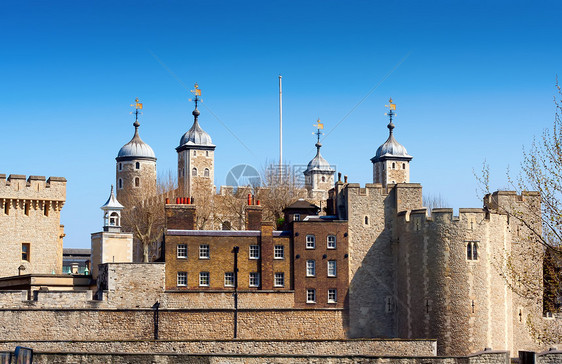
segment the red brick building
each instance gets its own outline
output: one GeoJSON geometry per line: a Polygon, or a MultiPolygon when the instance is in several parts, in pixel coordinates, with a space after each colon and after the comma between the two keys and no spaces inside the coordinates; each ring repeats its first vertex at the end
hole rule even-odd
{"type": "Polygon", "coordinates": [[[224,291],[285,292],[290,291],[294,293],[294,308],[343,308],[347,306],[348,279],[348,259],[347,222],[315,215],[319,209],[306,201],[299,201],[285,210],[288,223],[283,231],[273,230],[273,223],[262,221],[262,207],[254,205],[246,207],[246,230],[195,230],[197,206],[184,204],[166,204],[166,230],[164,240],[166,271],[166,291],[224,291]],[[298,221],[293,221],[295,212],[300,215],[298,221]]]}

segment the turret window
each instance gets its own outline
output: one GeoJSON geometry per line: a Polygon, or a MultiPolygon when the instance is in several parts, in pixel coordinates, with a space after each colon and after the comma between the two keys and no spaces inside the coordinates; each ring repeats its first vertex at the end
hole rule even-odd
{"type": "Polygon", "coordinates": [[[395,169],[395,164],[393,161],[392,165],[392,169],[395,169]]]}
{"type": "Polygon", "coordinates": [[[206,157],[209,157],[209,151],[206,151],[206,157]]]}
{"type": "Polygon", "coordinates": [[[369,218],[370,217],[366,216],[364,218],[364,224],[367,225],[369,224],[369,218]]]}
{"type": "Polygon", "coordinates": [[[140,169],[140,162],[136,162],[135,167],[136,169],[140,169]]]}
{"type": "Polygon", "coordinates": [[[197,151],[194,150],[193,153],[194,157],[195,156],[197,155],[197,151]]]}
{"type": "Polygon", "coordinates": [[[478,242],[468,242],[466,246],[468,247],[466,249],[467,253],[467,260],[478,260],[478,242]]]}
{"type": "Polygon", "coordinates": [[[122,169],[122,163],[119,163],[118,168],[120,172],[122,169]]]}
{"type": "Polygon", "coordinates": [[[210,170],[207,168],[205,168],[204,173],[204,177],[208,177],[206,178],[210,177],[210,170]]]}
{"type": "Polygon", "coordinates": [[[197,176],[197,168],[193,168],[192,171],[192,176],[195,177],[197,176]]]}
{"type": "Polygon", "coordinates": [[[325,182],[326,178],[325,180],[325,176],[322,176],[321,179],[322,182],[325,182]]]}
{"type": "Polygon", "coordinates": [[[118,180],[118,188],[121,189],[123,188],[123,181],[120,177],[118,180]]]}
{"type": "Polygon", "coordinates": [[[140,187],[140,179],[139,177],[135,177],[134,182],[135,187],[140,187]]]}
{"type": "Polygon", "coordinates": [[[407,164],[403,163],[402,168],[405,169],[406,169],[406,165],[407,164]]]}

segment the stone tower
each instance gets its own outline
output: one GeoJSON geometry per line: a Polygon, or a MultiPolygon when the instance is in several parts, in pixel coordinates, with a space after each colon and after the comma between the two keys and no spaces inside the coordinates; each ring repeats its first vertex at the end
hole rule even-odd
{"type": "Polygon", "coordinates": [[[0,174],[0,277],[13,276],[20,274],[62,274],[62,254],[64,231],[64,226],[60,224],[60,213],[66,199],[66,179],[61,177],[51,177],[46,180],[44,176],[28,176],[11,174],[6,180],[6,174],[0,174]]]}
{"type": "Polygon", "coordinates": [[[121,232],[121,212],[124,208],[115,197],[112,185],[110,195],[106,203],[100,207],[104,212],[104,224],[102,232],[94,233],[91,236],[92,266],[92,275],[94,279],[98,277],[98,265],[110,262],[133,262],[133,235],[130,233],[125,233],[121,232]]]}
{"type": "Polygon", "coordinates": [[[396,109],[396,105],[392,103],[392,99],[390,99],[389,110],[388,114],[390,121],[388,125],[389,132],[389,136],[385,143],[378,148],[375,156],[370,160],[373,164],[373,183],[381,183],[384,187],[388,184],[405,183],[409,183],[409,162],[413,157],[408,154],[405,147],[396,141],[393,135],[393,130],[395,126],[393,123],[394,110],[396,109]]]}
{"type": "Polygon", "coordinates": [[[196,83],[195,90],[191,91],[195,94],[195,108],[192,113],[194,120],[192,127],[182,136],[180,143],[176,150],[178,154],[178,182],[180,195],[187,197],[202,198],[201,194],[210,194],[214,192],[214,153],[216,146],[212,144],[211,137],[200,127],[198,119],[200,113],[197,106],[201,92],[196,83]]]}
{"type": "Polygon", "coordinates": [[[117,197],[127,209],[136,202],[144,200],[156,194],[156,158],[152,148],[141,139],[138,131],[140,124],[138,120],[139,110],[142,110],[142,103],[139,103],[137,97],[135,105],[135,120],[134,124],[135,130],[133,138],[119,150],[118,156],[116,158],[116,175],[117,197]]]}
{"type": "Polygon", "coordinates": [[[323,129],[323,125],[318,119],[317,126],[317,142],[315,145],[317,149],[316,155],[308,164],[307,168],[304,172],[305,178],[305,188],[307,189],[309,198],[315,201],[324,201],[328,199],[328,191],[334,187],[334,178],[335,170],[330,165],[322,156],[320,152],[322,145],[320,142],[320,137],[322,134],[320,130],[323,129]]]}

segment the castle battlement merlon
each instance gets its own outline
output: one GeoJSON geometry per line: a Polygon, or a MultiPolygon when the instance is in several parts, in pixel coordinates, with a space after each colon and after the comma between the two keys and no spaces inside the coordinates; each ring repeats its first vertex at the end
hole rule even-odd
{"type": "Polygon", "coordinates": [[[469,221],[476,218],[478,221],[489,220],[489,213],[481,208],[459,208],[459,215],[454,215],[453,208],[437,208],[431,209],[430,213],[428,213],[428,209],[425,207],[420,209],[408,210],[399,212],[397,216],[400,222],[410,223],[415,218],[419,218],[421,223],[428,222],[428,223],[439,222],[452,222],[469,221]]]}
{"type": "Polygon", "coordinates": [[[47,179],[43,176],[31,176],[27,177],[24,175],[11,174],[6,178],[6,174],[0,174],[0,199],[2,205],[8,201],[17,201],[10,204],[16,204],[20,201],[26,201],[38,203],[46,202],[50,202],[54,209],[60,209],[64,205],[66,198],[66,179],[62,177],[50,177],[47,179]]]}

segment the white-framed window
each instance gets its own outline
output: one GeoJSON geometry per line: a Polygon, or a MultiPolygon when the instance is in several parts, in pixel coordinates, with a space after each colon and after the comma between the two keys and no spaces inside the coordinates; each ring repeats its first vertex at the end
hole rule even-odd
{"type": "Polygon", "coordinates": [[[284,273],[282,272],[276,272],[274,276],[274,286],[277,287],[284,287],[284,273]]]}
{"type": "Polygon", "coordinates": [[[199,286],[209,286],[210,284],[210,279],[209,272],[200,272],[199,275],[199,286]]]}
{"type": "Polygon", "coordinates": [[[177,247],[177,258],[187,258],[187,244],[178,244],[177,247]]]}
{"type": "Polygon", "coordinates": [[[199,258],[202,259],[209,259],[210,257],[210,249],[208,244],[201,244],[199,247],[199,258]]]}
{"type": "Polygon", "coordinates": [[[293,216],[293,221],[300,221],[300,214],[295,213],[293,216]]]}
{"type": "Polygon", "coordinates": [[[178,287],[187,286],[187,272],[177,272],[177,285],[178,287]]]}
{"type": "Polygon", "coordinates": [[[307,260],[306,263],[306,276],[309,277],[314,277],[315,275],[315,260],[307,260]]]}
{"type": "Polygon", "coordinates": [[[224,286],[227,287],[234,287],[234,283],[235,279],[234,272],[226,272],[224,276],[224,286]]]}
{"type": "Polygon", "coordinates": [[[466,246],[467,258],[467,260],[478,260],[478,242],[474,241],[469,241],[466,246]]]}
{"type": "Polygon", "coordinates": [[[249,277],[249,286],[252,287],[259,287],[260,281],[260,277],[258,272],[250,272],[249,277]]]}
{"type": "Polygon", "coordinates": [[[334,235],[328,235],[327,238],[327,248],[330,249],[336,249],[336,236],[334,235]]]}
{"type": "Polygon", "coordinates": [[[328,298],[327,302],[330,303],[337,303],[337,290],[335,289],[328,289],[328,298]]]}
{"type": "Polygon", "coordinates": [[[284,246],[282,245],[275,245],[274,248],[274,259],[284,259],[284,246]]]}
{"type": "Polygon", "coordinates": [[[306,238],[306,249],[314,249],[315,247],[315,236],[313,235],[307,235],[306,238]]]}
{"type": "Polygon", "coordinates": [[[337,264],[335,260],[329,260],[327,263],[327,276],[330,277],[336,277],[337,273],[337,264]]]}
{"type": "Polygon", "coordinates": [[[316,293],[315,289],[307,289],[307,303],[315,303],[316,301],[316,293]]]}
{"type": "Polygon", "coordinates": [[[250,245],[249,250],[249,259],[259,259],[260,257],[260,246],[258,245],[250,245]]]}

